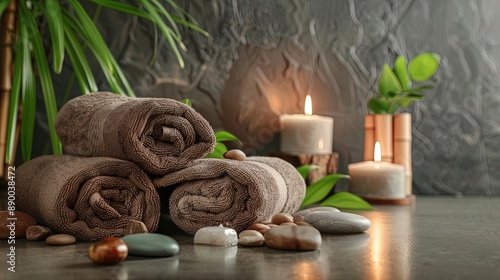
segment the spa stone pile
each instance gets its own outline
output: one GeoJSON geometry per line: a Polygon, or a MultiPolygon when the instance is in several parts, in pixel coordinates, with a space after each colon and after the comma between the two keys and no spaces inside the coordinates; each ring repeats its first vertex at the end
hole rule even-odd
{"type": "Polygon", "coordinates": [[[220,246],[228,246],[237,245],[248,247],[257,247],[266,245],[275,249],[305,251],[314,250],[319,248],[322,242],[321,233],[342,234],[360,233],[369,229],[371,225],[370,221],[366,218],[362,216],[354,214],[341,212],[337,209],[332,207],[317,207],[299,211],[291,215],[287,213],[281,213],[274,215],[270,221],[252,224],[238,235],[233,229],[221,226],[208,227],[202,228],[195,233],[194,244],[202,244],[220,246]]]}

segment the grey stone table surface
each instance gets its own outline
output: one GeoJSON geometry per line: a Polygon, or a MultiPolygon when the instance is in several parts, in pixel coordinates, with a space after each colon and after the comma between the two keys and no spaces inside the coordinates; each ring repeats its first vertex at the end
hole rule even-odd
{"type": "Polygon", "coordinates": [[[323,235],[323,243],[319,250],[308,252],[281,251],[269,248],[217,247],[193,244],[193,238],[171,227],[164,216],[159,230],[175,238],[182,245],[179,254],[169,258],[148,258],[130,257],[122,263],[112,266],[98,266],[91,263],[87,257],[88,243],[79,242],[73,245],[61,247],[50,247],[41,242],[16,241],[16,273],[7,271],[7,242],[1,239],[0,250],[0,279],[147,279],[358,279],[500,279],[500,198],[472,197],[419,197],[413,206],[376,206],[376,210],[356,212],[371,219],[372,226],[366,233],[350,235],[323,235]]]}

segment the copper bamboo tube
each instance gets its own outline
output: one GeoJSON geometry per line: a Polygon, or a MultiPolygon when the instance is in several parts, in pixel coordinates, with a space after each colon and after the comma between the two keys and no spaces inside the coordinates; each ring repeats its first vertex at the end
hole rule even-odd
{"type": "Polygon", "coordinates": [[[15,33],[17,2],[16,0],[11,0],[10,4],[4,12],[1,23],[1,32],[0,53],[1,57],[0,70],[0,75],[1,79],[0,84],[0,177],[4,177],[5,165],[6,135],[8,123],[9,100],[12,84],[13,63],[12,52],[13,37],[15,33]]]}
{"type": "Polygon", "coordinates": [[[411,113],[402,113],[400,114],[394,115],[393,121],[394,127],[394,163],[399,164],[405,166],[406,180],[405,182],[406,186],[406,195],[409,196],[412,194],[412,140],[411,117],[411,113]]]}
{"type": "Polygon", "coordinates": [[[393,162],[393,115],[387,114],[374,114],[375,138],[375,142],[380,142],[381,152],[381,156],[382,156],[381,160],[385,162],[393,162]]]}
{"type": "Polygon", "coordinates": [[[365,114],[364,125],[364,153],[363,160],[366,161],[373,161],[374,159],[374,154],[375,136],[375,132],[374,115],[372,114],[367,114],[366,116],[365,114]]]}

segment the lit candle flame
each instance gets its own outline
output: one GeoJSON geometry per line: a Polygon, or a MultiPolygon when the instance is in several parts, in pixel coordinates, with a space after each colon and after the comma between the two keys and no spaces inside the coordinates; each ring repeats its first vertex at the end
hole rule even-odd
{"type": "Polygon", "coordinates": [[[374,150],[374,154],[375,168],[380,168],[381,156],[381,149],[380,144],[378,141],[375,143],[374,150]]]}
{"type": "Polygon", "coordinates": [[[310,95],[307,95],[305,101],[305,106],[304,111],[306,115],[312,115],[312,101],[310,95]]]}

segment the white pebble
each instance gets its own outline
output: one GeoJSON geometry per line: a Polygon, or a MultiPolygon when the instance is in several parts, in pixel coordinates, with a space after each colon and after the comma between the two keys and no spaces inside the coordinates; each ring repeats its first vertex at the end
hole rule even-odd
{"type": "Polygon", "coordinates": [[[194,240],[194,244],[202,244],[218,246],[232,246],[238,244],[238,238],[237,234],[235,230],[231,228],[224,227],[222,225],[218,226],[205,227],[200,229],[195,233],[194,240]]]}

